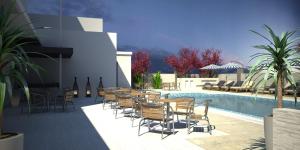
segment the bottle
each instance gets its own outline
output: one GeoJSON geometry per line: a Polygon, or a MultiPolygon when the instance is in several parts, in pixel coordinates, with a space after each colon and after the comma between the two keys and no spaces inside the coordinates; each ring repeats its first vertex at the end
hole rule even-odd
{"type": "Polygon", "coordinates": [[[104,87],[103,86],[102,77],[100,77],[99,80],[98,90],[101,91],[105,90],[103,89],[104,87]]]}
{"type": "Polygon", "coordinates": [[[78,97],[79,93],[79,90],[77,82],[77,77],[74,77],[73,89],[73,93],[74,97],[78,97]]]}
{"type": "Polygon", "coordinates": [[[91,97],[91,87],[89,79],[89,77],[87,77],[88,81],[87,79],[86,90],[86,97],[91,97]]]}

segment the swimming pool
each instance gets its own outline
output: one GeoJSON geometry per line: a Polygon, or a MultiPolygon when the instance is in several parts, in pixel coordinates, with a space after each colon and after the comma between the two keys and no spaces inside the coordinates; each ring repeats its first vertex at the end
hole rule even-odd
{"type": "MultiPolygon", "coordinates": [[[[209,99],[213,99],[209,106],[213,107],[226,110],[253,116],[258,117],[262,117],[268,115],[272,113],[272,108],[276,107],[277,105],[277,101],[271,99],[258,97],[250,96],[244,96],[225,94],[200,93],[169,93],[169,98],[182,97],[195,97],[196,101],[196,106],[201,104],[200,103],[204,100],[209,99]]],[[[293,108],[300,109],[299,103],[296,108],[293,101],[284,101],[284,103],[283,104],[285,108],[293,108]]]]}

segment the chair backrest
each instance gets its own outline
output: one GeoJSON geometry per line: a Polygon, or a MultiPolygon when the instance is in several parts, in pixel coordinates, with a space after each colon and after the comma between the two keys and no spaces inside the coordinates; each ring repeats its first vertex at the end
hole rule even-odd
{"type": "Polygon", "coordinates": [[[183,97],[181,98],[176,98],[176,104],[175,111],[179,111],[189,113],[187,112],[192,112],[190,113],[194,112],[194,110],[195,98],[191,97],[183,97]]]}
{"type": "Polygon", "coordinates": [[[150,93],[146,93],[147,98],[148,102],[151,102],[156,103],[160,100],[161,94],[162,93],[156,92],[148,92],[150,93]]]}
{"type": "Polygon", "coordinates": [[[231,80],[229,80],[225,82],[224,85],[227,86],[231,86],[229,85],[235,83],[231,80]]]}
{"type": "Polygon", "coordinates": [[[160,104],[152,105],[154,104],[144,103],[142,104],[141,105],[141,114],[143,118],[146,118],[152,120],[150,119],[155,120],[159,120],[163,121],[166,115],[166,114],[165,110],[164,105],[160,104]]]}
{"type": "Polygon", "coordinates": [[[71,89],[65,89],[64,92],[64,101],[73,101],[73,95],[74,97],[73,90],[71,89]]]}
{"type": "Polygon", "coordinates": [[[251,87],[255,84],[254,83],[253,81],[248,81],[246,87],[247,88],[253,88],[251,87]]]}
{"type": "Polygon", "coordinates": [[[104,95],[104,99],[110,101],[116,100],[116,98],[115,93],[111,90],[107,90],[103,93],[106,93],[104,95]]]}
{"type": "Polygon", "coordinates": [[[222,86],[226,83],[225,82],[224,80],[220,80],[217,84],[217,86],[222,86]]]}
{"type": "Polygon", "coordinates": [[[237,81],[233,86],[237,87],[241,87],[243,85],[244,81],[237,81]]]}
{"type": "Polygon", "coordinates": [[[234,83],[234,81],[228,80],[225,84],[225,86],[232,86],[234,83]]]}
{"type": "Polygon", "coordinates": [[[118,104],[121,108],[122,107],[130,108],[135,107],[135,103],[131,96],[131,95],[118,94],[117,93],[116,98],[118,102],[118,104]]]}

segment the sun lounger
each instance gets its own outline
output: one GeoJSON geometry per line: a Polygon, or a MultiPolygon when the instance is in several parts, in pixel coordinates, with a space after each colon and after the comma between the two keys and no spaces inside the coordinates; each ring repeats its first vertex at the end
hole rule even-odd
{"type": "Polygon", "coordinates": [[[296,87],[291,86],[288,88],[284,90],[285,94],[289,94],[298,96],[300,93],[300,82],[297,82],[296,85],[296,87]]]}
{"type": "Polygon", "coordinates": [[[219,89],[222,90],[227,91],[231,88],[230,87],[234,85],[236,83],[233,81],[228,81],[224,84],[226,85],[224,85],[219,89]]]}
{"type": "Polygon", "coordinates": [[[233,82],[232,86],[228,85],[230,86],[222,87],[222,90],[226,91],[230,91],[231,88],[237,87],[241,87],[243,85],[244,81],[238,81],[234,83],[233,82]]]}
{"type": "Polygon", "coordinates": [[[241,92],[245,91],[245,92],[249,91],[252,87],[253,85],[253,81],[249,81],[247,82],[243,82],[243,84],[239,87],[231,87],[230,90],[233,91],[237,92],[241,92]]]}
{"type": "Polygon", "coordinates": [[[215,85],[213,85],[210,89],[220,90],[219,89],[226,83],[224,82],[226,81],[222,80],[220,81],[215,85]]]}
{"type": "Polygon", "coordinates": [[[210,83],[206,83],[203,85],[203,89],[210,89],[213,85],[210,83]]]}

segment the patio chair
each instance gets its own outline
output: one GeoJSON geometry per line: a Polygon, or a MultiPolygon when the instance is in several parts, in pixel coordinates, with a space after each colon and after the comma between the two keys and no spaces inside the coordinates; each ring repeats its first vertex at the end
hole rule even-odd
{"type": "Polygon", "coordinates": [[[204,106],[205,107],[204,112],[203,114],[192,113],[189,117],[188,122],[189,120],[188,125],[189,125],[188,128],[188,133],[192,133],[190,131],[190,129],[195,127],[198,123],[199,121],[203,120],[207,121],[207,128],[209,133],[211,134],[212,127],[209,120],[208,115],[209,103],[210,103],[213,101],[209,99],[210,100],[204,100],[202,103],[204,106]],[[193,122],[193,124],[191,127],[191,122],[193,122]]]}
{"type": "Polygon", "coordinates": [[[162,89],[165,90],[170,90],[170,83],[164,83],[166,82],[162,83],[162,89]]]}
{"type": "Polygon", "coordinates": [[[173,132],[173,134],[175,134],[174,125],[174,115],[172,107],[170,107],[170,111],[168,114],[167,109],[167,105],[165,104],[160,104],[146,103],[142,103],[141,106],[141,116],[142,118],[139,123],[138,134],[139,137],[140,135],[140,128],[143,121],[147,120],[148,126],[148,131],[151,131],[150,124],[153,121],[158,121],[162,128],[161,133],[161,139],[165,138],[163,136],[164,132],[165,124],[169,124],[167,123],[172,122],[173,132]]]}
{"type": "Polygon", "coordinates": [[[72,104],[74,110],[75,108],[75,106],[73,100],[74,96],[73,91],[72,89],[65,89],[64,92],[64,98],[63,109],[65,112],[65,109],[68,105],[68,103],[72,104]]]}
{"type": "Polygon", "coordinates": [[[133,113],[135,113],[136,102],[135,101],[130,94],[116,94],[117,104],[116,102],[115,113],[115,118],[117,118],[118,113],[118,109],[122,109],[123,111],[123,113],[125,113],[125,109],[131,109],[131,111],[129,113],[131,119],[133,122],[133,113]]]}
{"type": "Polygon", "coordinates": [[[220,90],[229,91],[231,86],[232,86],[236,83],[234,81],[230,81],[230,80],[226,82],[220,89],[220,90]]]}
{"type": "Polygon", "coordinates": [[[188,124],[188,118],[193,112],[194,114],[194,110],[195,98],[193,97],[184,97],[180,98],[176,98],[176,103],[175,108],[174,115],[177,115],[177,122],[180,122],[179,117],[180,116],[185,116],[186,122],[186,127],[187,129],[189,125],[188,124]]]}
{"type": "Polygon", "coordinates": [[[103,106],[103,110],[104,108],[106,103],[110,103],[111,110],[113,108],[112,104],[117,102],[115,94],[115,92],[111,90],[107,90],[105,91],[104,92],[103,106]]]}
{"type": "Polygon", "coordinates": [[[98,97],[103,99],[105,95],[104,89],[102,88],[97,88],[97,93],[95,98],[95,102],[96,102],[98,97]]]}
{"type": "Polygon", "coordinates": [[[225,81],[224,80],[220,80],[217,84],[214,85],[209,89],[218,90],[225,84],[225,81]]]}
{"type": "Polygon", "coordinates": [[[145,95],[145,97],[148,103],[159,103],[159,100],[161,96],[161,93],[159,92],[146,92],[145,95]]]}

